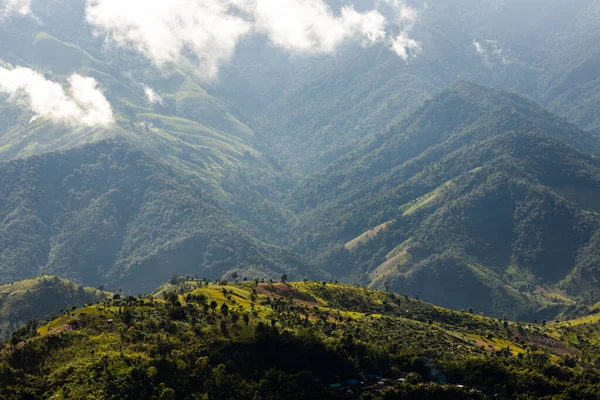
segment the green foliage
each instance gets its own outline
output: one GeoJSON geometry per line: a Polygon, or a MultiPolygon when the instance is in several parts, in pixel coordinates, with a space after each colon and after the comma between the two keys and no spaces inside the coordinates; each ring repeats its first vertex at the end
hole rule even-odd
{"type": "Polygon", "coordinates": [[[291,198],[299,211],[304,213],[303,224],[297,228],[297,249],[307,249],[308,254],[320,253],[321,264],[336,276],[349,276],[355,281],[423,298],[446,307],[465,309],[476,299],[478,310],[498,316],[506,313],[516,318],[551,317],[570,308],[582,289],[594,300],[600,295],[586,283],[597,279],[594,265],[600,220],[583,195],[600,189],[600,165],[596,158],[575,148],[599,154],[600,148],[598,140],[520,96],[488,89],[466,82],[457,82],[422,106],[417,112],[376,139],[337,161],[329,168],[307,179],[291,198]],[[386,228],[365,236],[364,231],[382,225],[386,228]]]}
{"type": "Polygon", "coordinates": [[[0,194],[0,243],[3,250],[0,254],[0,283],[36,276],[41,272],[55,273],[94,286],[105,283],[109,288],[124,287],[131,292],[150,291],[173,274],[201,273],[213,279],[235,267],[257,276],[279,276],[284,273],[308,276],[319,273],[303,260],[287,250],[259,242],[236,225],[235,220],[219,207],[209,195],[187,184],[170,168],[121,142],[105,141],[60,153],[53,153],[0,164],[0,184],[4,189],[0,194]]]}
{"type": "Polygon", "coordinates": [[[417,300],[365,288],[316,282],[269,284],[205,285],[182,295],[179,299],[201,296],[231,310],[230,315],[251,315],[248,324],[241,324],[226,315],[216,314],[196,302],[166,301],[151,297],[116,299],[79,309],[44,326],[19,344],[6,342],[0,351],[0,397],[11,400],[26,397],[73,398],[188,399],[244,399],[258,397],[271,399],[318,399],[335,398],[349,390],[364,399],[437,398],[492,398],[496,395],[509,397],[518,392],[521,398],[553,397],[562,393],[597,394],[599,375],[587,358],[572,357],[579,350],[567,340],[555,337],[567,327],[550,323],[543,332],[511,323],[504,325],[497,320],[439,308],[417,300]],[[173,318],[172,310],[179,307],[183,310],[183,318],[173,318]],[[228,299],[223,296],[223,291],[236,294],[228,299]],[[257,303],[249,304],[253,294],[257,303]]]}
{"type": "MultiPolygon", "coordinates": [[[[34,320],[40,320],[48,317],[52,314],[65,313],[71,312],[73,308],[108,298],[108,293],[73,283],[55,276],[43,276],[36,278],[0,286],[0,338],[6,337],[28,321],[35,325],[34,320]]],[[[21,341],[23,335],[18,333],[12,335],[13,340],[21,341]]],[[[26,329],[24,334],[30,329],[26,329]]],[[[31,326],[34,330],[35,326],[31,326]]]]}

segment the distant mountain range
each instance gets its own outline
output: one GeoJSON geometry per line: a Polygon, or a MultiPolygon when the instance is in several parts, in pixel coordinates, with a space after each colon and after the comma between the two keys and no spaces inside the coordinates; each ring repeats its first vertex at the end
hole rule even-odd
{"type": "Polygon", "coordinates": [[[167,166],[119,141],[102,141],[63,152],[40,155],[0,164],[0,186],[5,188],[0,196],[1,283],[18,280],[44,273],[67,276],[90,285],[108,284],[136,292],[149,292],[173,274],[198,274],[214,279],[231,270],[240,270],[252,277],[268,277],[285,273],[300,277],[322,276],[314,267],[289,251],[256,240],[237,225],[234,218],[223,211],[212,198],[193,186],[185,183],[167,166]]]}

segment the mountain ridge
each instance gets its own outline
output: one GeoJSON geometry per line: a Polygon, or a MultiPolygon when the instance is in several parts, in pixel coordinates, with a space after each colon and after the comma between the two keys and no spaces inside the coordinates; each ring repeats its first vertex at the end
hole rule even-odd
{"type": "Polygon", "coordinates": [[[280,248],[263,244],[239,228],[231,217],[210,196],[187,183],[169,167],[121,141],[104,141],[59,153],[52,153],[1,163],[2,176],[0,182],[6,189],[0,201],[0,212],[3,220],[0,237],[4,250],[2,254],[3,273],[0,279],[5,282],[36,275],[41,272],[55,273],[93,285],[121,282],[131,291],[150,291],[173,273],[203,272],[196,269],[203,264],[204,273],[213,279],[234,268],[248,268],[263,277],[274,271],[291,273],[290,266],[300,274],[311,273],[311,266],[292,253],[280,248]],[[25,241],[18,241],[24,235],[29,238],[25,241]]]}

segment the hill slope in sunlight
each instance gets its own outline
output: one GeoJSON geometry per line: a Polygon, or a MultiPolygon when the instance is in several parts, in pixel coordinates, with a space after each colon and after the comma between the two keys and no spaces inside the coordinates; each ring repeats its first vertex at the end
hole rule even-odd
{"type": "Polygon", "coordinates": [[[43,276],[32,279],[10,283],[0,286],[0,337],[6,337],[26,322],[30,320],[38,320],[46,318],[52,314],[57,315],[72,308],[80,306],[109,298],[110,293],[89,287],[85,287],[55,276],[43,276]]]}
{"type": "Polygon", "coordinates": [[[243,399],[258,395],[276,399],[375,398],[398,399],[402,398],[481,399],[518,395],[523,399],[574,393],[592,398],[598,394],[598,372],[589,361],[598,355],[597,350],[586,349],[585,357],[569,336],[561,333],[564,325],[544,322],[534,325],[525,325],[439,308],[415,299],[358,287],[317,282],[213,285],[197,280],[179,280],[155,297],[114,299],[72,311],[36,329],[21,330],[0,351],[0,370],[5,384],[0,387],[0,395],[5,399],[34,398],[42,394],[56,398],[172,398],[243,399]]]}

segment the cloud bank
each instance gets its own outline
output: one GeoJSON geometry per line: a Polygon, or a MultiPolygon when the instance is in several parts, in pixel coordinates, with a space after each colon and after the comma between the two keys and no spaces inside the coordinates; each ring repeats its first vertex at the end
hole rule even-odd
{"type": "MultiPolygon", "coordinates": [[[[401,58],[406,61],[411,58],[416,58],[422,50],[421,43],[409,37],[409,33],[417,21],[419,12],[418,10],[405,4],[403,0],[382,0],[384,4],[388,5],[392,9],[394,16],[396,25],[400,27],[400,32],[391,39],[390,48],[401,58]]],[[[427,4],[425,3],[423,8],[427,9],[427,4]]]]}
{"type": "Polygon", "coordinates": [[[392,39],[391,47],[394,52],[405,61],[410,58],[414,58],[418,56],[421,51],[421,44],[417,41],[408,37],[407,31],[403,31],[397,36],[392,39]]]}
{"type": "Polygon", "coordinates": [[[20,15],[24,16],[31,13],[31,0],[0,0],[0,19],[7,17],[11,15],[20,15]]]}
{"type": "Polygon", "coordinates": [[[69,90],[67,91],[58,83],[48,80],[40,73],[28,68],[18,67],[11,69],[0,67],[0,94],[8,95],[8,101],[21,106],[28,106],[36,115],[32,121],[40,117],[48,118],[54,122],[91,127],[99,126],[108,128],[113,122],[113,113],[110,104],[98,88],[98,84],[95,79],[74,74],[68,78],[69,90]]]}
{"type": "MultiPolygon", "coordinates": [[[[399,35],[391,35],[388,30],[389,22],[377,9],[359,13],[352,5],[343,7],[338,15],[322,0],[90,0],[86,1],[86,21],[97,29],[97,34],[104,34],[118,46],[138,51],[160,67],[192,58],[204,71],[203,75],[210,78],[216,76],[221,65],[230,60],[239,41],[249,34],[260,34],[266,36],[273,45],[294,53],[307,54],[324,54],[332,52],[345,41],[354,41],[366,46],[384,42],[405,60],[417,54],[420,47],[419,43],[408,37],[408,29],[403,30],[399,35]]],[[[404,4],[402,0],[382,0],[394,10],[395,22],[407,26],[413,24],[417,17],[416,11],[404,4]]]]}
{"type": "Polygon", "coordinates": [[[308,53],[327,53],[331,52],[344,41],[351,39],[357,40],[366,45],[384,40],[386,36],[385,29],[387,21],[379,12],[374,10],[363,13],[358,12],[351,6],[343,7],[339,16],[334,15],[328,5],[321,0],[233,0],[245,13],[251,22],[253,30],[265,34],[274,45],[293,52],[308,53]]]}

